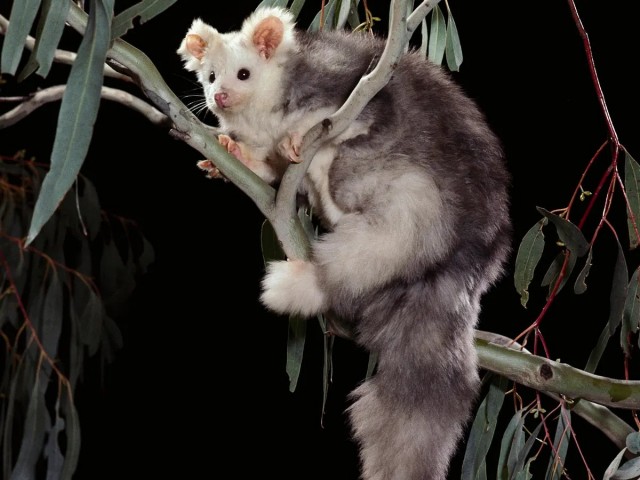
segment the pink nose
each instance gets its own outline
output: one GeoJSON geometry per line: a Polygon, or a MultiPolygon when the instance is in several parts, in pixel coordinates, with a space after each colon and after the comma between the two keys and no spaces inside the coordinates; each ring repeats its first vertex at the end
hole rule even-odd
{"type": "Polygon", "coordinates": [[[216,103],[219,108],[226,108],[228,105],[228,94],[223,92],[219,92],[221,93],[215,93],[214,95],[214,99],[216,103]]]}

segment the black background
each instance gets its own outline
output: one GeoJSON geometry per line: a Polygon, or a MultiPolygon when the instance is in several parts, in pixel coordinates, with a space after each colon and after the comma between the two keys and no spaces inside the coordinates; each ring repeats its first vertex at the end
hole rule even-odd
{"type": "MultiPolygon", "coordinates": [[[[249,199],[231,184],[206,180],[194,165],[201,155],[121,105],[103,101],[83,173],[97,185],[103,209],[134,219],[156,249],[156,261],[131,300],[129,313],[119,319],[126,345],[101,379],[96,365],[91,366],[77,394],[83,429],[82,455],[75,479],[256,477],[357,479],[357,452],[345,423],[346,395],[365,374],[367,356],[345,340],[336,340],[335,370],[325,415],[322,421],[322,339],[318,325],[312,321],[298,391],[289,394],[285,368],[287,320],[266,313],[256,300],[263,267],[259,239],[262,216],[249,199]]],[[[582,44],[567,2],[546,0],[534,2],[450,0],[465,53],[461,71],[454,76],[479,104],[503,142],[513,176],[512,215],[515,228],[514,249],[528,228],[540,218],[535,207],[564,208],[588,160],[607,137],[607,129],[594,90],[582,44]]],[[[619,138],[632,154],[640,158],[637,113],[640,100],[637,77],[639,39],[632,1],[576,2],[592,44],[600,80],[619,138]]],[[[189,103],[198,89],[193,75],[183,70],[175,51],[194,17],[201,17],[222,31],[237,29],[258,1],[208,2],[181,0],[160,16],[126,34],[125,39],[147,53],[179,96],[189,103]]],[[[588,294],[578,297],[567,291],[545,318],[543,328],[552,356],[582,367],[607,317],[611,236],[604,233],[588,294]]],[[[534,320],[544,300],[545,290],[533,285],[530,306],[524,311],[513,288],[511,263],[505,278],[485,299],[480,328],[514,336],[534,320]]],[[[53,142],[58,104],[46,105],[18,125],[0,132],[0,153],[9,155],[20,148],[46,162],[53,142]]],[[[597,478],[618,451],[600,432],[577,421],[578,437],[597,478]]],[[[601,373],[623,377],[621,356],[614,344],[601,373]]],[[[47,81],[31,80],[15,91],[62,82],[68,67],[58,66],[47,81]]],[[[605,155],[584,185],[592,191],[608,163],[605,155]]],[[[586,478],[586,472],[572,446],[571,478],[586,478]]],[[[368,2],[374,13],[386,19],[386,2],[368,2]]],[[[451,468],[450,479],[459,477],[460,453],[451,468]]],[[[320,7],[307,5],[301,25],[320,7]]],[[[64,41],[73,46],[79,38],[71,31],[64,41]]],[[[621,220],[616,226],[624,239],[626,226],[621,220]]],[[[129,4],[116,1],[118,11],[129,4]]]]}

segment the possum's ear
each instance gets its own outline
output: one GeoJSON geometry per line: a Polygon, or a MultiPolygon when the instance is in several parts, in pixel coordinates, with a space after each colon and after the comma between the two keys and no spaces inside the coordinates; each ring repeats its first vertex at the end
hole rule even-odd
{"type": "Polygon", "coordinates": [[[256,49],[261,57],[268,60],[278,53],[287,51],[293,46],[294,38],[294,24],[292,15],[286,10],[279,8],[264,8],[256,10],[244,23],[241,31],[256,49]]]}
{"type": "Polygon", "coordinates": [[[216,30],[199,19],[195,19],[187,34],[183,40],[177,52],[182,58],[185,63],[186,70],[194,71],[199,68],[202,59],[208,50],[212,47],[219,35],[216,30]]]}

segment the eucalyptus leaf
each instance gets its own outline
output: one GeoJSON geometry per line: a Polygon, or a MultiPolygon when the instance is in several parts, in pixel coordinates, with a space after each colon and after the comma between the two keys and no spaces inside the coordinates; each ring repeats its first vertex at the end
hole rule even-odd
{"type": "Polygon", "coordinates": [[[626,447],[620,451],[609,465],[605,472],[603,476],[603,480],[611,480],[616,471],[617,471],[620,464],[626,451],[626,447]]]}
{"type": "Polygon", "coordinates": [[[277,237],[276,233],[272,226],[268,220],[264,220],[261,229],[261,246],[264,265],[271,261],[278,260],[284,260],[286,256],[277,237]]]}
{"type": "Polygon", "coordinates": [[[49,431],[47,441],[44,450],[44,456],[47,462],[47,467],[46,480],[57,480],[60,478],[64,461],[64,457],[61,450],[59,440],[59,436],[64,430],[65,426],[65,422],[59,415],[59,399],[56,403],[55,412],[55,420],[53,425],[49,431]]]}
{"type": "Polygon", "coordinates": [[[51,159],[51,168],[45,177],[37,199],[26,244],[31,244],[44,225],[50,218],[77,177],[88,150],[100,102],[100,97],[103,78],[103,69],[107,51],[110,46],[110,24],[113,13],[113,0],[92,0],[87,28],[71,70],[61,105],[51,159]]]}
{"type": "Polygon", "coordinates": [[[511,446],[513,444],[516,432],[521,432],[524,424],[524,419],[523,410],[518,410],[512,417],[504,431],[499,454],[496,479],[499,480],[508,480],[510,476],[510,467],[508,462],[511,446]]]}
{"type": "Polygon", "coordinates": [[[69,2],[57,0],[43,0],[41,12],[35,38],[35,45],[33,50],[27,63],[18,76],[18,81],[22,81],[37,69],[38,76],[47,77],[53,62],[56,50],[62,36],[66,19],[70,6],[69,2]]]}
{"type": "Polygon", "coordinates": [[[34,382],[24,424],[22,439],[17,459],[9,480],[19,480],[36,478],[36,465],[40,456],[47,426],[50,421],[45,402],[46,383],[42,382],[39,375],[34,382]]]}
{"type": "Polygon", "coordinates": [[[632,453],[636,455],[640,453],[640,432],[633,432],[628,435],[627,436],[625,441],[627,449],[632,453]]]}
{"type": "Polygon", "coordinates": [[[448,14],[448,21],[446,34],[445,47],[446,58],[448,67],[451,71],[459,71],[461,65],[463,61],[463,55],[459,35],[454,18],[447,4],[448,14]]]}
{"type": "Polygon", "coordinates": [[[138,18],[141,25],[161,13],[174,4],[178,0],[142,0],[128,8],[120,13],[113,19],[111,27],[111,38],[114,39],[122,36],[130,29],[134,28],[134,19],[138,18]]]}
{"type": "Polygon", "coordinates": [[[571,440],[571,411],[562,406],[558,417],[551,455],[544,480],[561,480],[564,468],[567,451],[571,440]]]}
{"type": "Polygon", "coordinates": [[[640,266],[634,272],[627,287],[627,292],[623,312],[623,326],[625,326],[626,330],[633,333],[637,332],[640,324],[640,266]]]}
{"type": "Polygon", "coordinates": [[[70,392],[64,391],[62,393],[61,410],[66,421],[66,446],[64,463],[60,480],[71,480],[77,466],[81,443],[81,437],[79,417],[70,392]]]}
{"type": "Polygon", "coordinates": [[[629,280],[628,271],[623,249],[619,241],[616,239],[618,249],[618,253],[615,264],[610,295],[610,312],[608,322],[610,335],[612,336],[622,319],[626,301],[628,284],[629,280]]]}
{"type": "Polygon", "coordinates": [[[26,39],[31,29],[36,16],[40,8],[41,0],[23,0],[19,1],[14,1],[12,7],[9,17],[11,21],[4,36],[2,50],[0,57],[0,73],[7,73],[11,75],[15,75],[22,55],[26,39]]]}
{"type": "Polygon", "coordinates": [[[441,65],[445,53],[446,43],[446,22],[442,11],[438,5],[435,5],[431,13],[431,19],[429,39],[428,57],[430,61],[437,65],[441,65]]]}
{"type": "Polygon", "coordinates": [[[343,28],[346,24],[351,8],[351,0],[340,0],[340,7],[338,13],[336,24],[336,28],[339,29],[343,28]]]}
{"type": "Polygon", "coordinates": [[[589,248],[589,244],[586,240],[580,229],[575,225],[569,221],[538,206],[537,210],[544,216],[549,219],[556,228],[558,235],[560,239],[574,255],[580,257],[586,254],[589,248]]]}
{"type": "Polygon", "coordinates": [[[606,348],[611,335],[609,331],[609,327],[607,323],[602,331],[596,343],[589,356],[584,370],[589,373],[594,373],[604,352],[606,348]]]}
{"type": "Polygon", "coordinates": [[[637,457],[632,459],[621,465],[611,478],[614,480],[630,480],[637,479],[640,475],[640,458],[637,457]]]}
{"type": "Polygon", "coordinates": [[[461,478],[463,480],[476,480],[478,475],[485,460],[494,435],[497,424],[497,418],[503,403],[508,381],[503,376],[495,376],[492,380],[487,394],[479,406],[468,436],[466,449],[463,460],[461,478]]]}
{"type": "Polygon", "coordinates": [[[579,294],[584,293],[587,289],[586,279],[590,272],[592,264],[593,249],[590,248],[585,264],[583,268],[578,275],[575,282],[574,287],[574,293],[579,294]]]}
{"type": "Polygon", "coordinates": [[[556,290],[556,294],[560,292],[567,282],[571,275],[577,261],[576,256],[569,254],[567,259],[566,251],[562,251],[555,257],[545,274],[541,283],[542,286],[549,286],[549,296],[554,289],[557,282],[566,258],[567,264],[564,270],[564,274],[559,286],[556,290]]]}
{"type": "Polygon", "coordinates": [[[50,358],[56,358],[58,349],[58,345],[62,329],[64,310],[64,292],[63,285],[58,276],[57,272],[52,271],[50,281],[45,295],[42,315],[43,319],[42,323],[41,342],[45,351],[50,358]]]}
{"type": "Polygon", "coordinates": [[[289,8],[289,10],[293,15],[295,20],[296,19],[297,19],[304,5],[305,1],[306,0],[294,0],[289,8]]]}
{"type": "Polygon", "coordinates": [[[640,230],[640,166],[636,160],[631,156],[629,152],[625,150],[625,174],[624,183],[626,195],[628,201],[627,220],[630,248],[635,249],[638,245],[640,241],[637,231],[640,230]]]}
{"type": "Polygon", "coordinates": [[[512,478],[530,478],[530,476],[521,477],[521,472],[528,473],[529,470],[528,465],[533,459],[526,460],[534,444],[538,439],[538,435],[544,424],[540,423],[531,434],[523,446],[517,452],[516,460],[512,474],[512,478]]]}
{"type": "Polygon", "coordinates": [[[428,50],[429,34],[426,19],[421,20],[421,42],[419,50],[422,57],[427,58],[428,50]]]}
{"type": "Polygon", "coordinates": [[[526,307],[529,297],[528,288],[532,279],[543,252],[545,242],[543,228],[547,223],[547,219],[543,218],[527,231],[522,240],[519,246],[515,262],[514,275],[514,282],[516,290],[520,294],[522,307],[526,307]]]}
{"type": "Polygon", "coordinates": [[[294,393],[299,377],[302,363],[307,327],[307,319],[297,316],[289,316],[287,349],[286,372],[289,378],[289,390],[294,393]]]}
{"type": "MultiPolygon", "coordinates": [[[[330,336],[324,333],[323,338],[323,387],[322,410],[322,415],[324,415],[329,390],[329,386],[332,380],[333,368],[333,351],[335,340],[335,336],[330,336]]],[[[326,322],[324,318],[320,318],[320,322],[323,329],[323,332],[326,331],[326,322]]]]}

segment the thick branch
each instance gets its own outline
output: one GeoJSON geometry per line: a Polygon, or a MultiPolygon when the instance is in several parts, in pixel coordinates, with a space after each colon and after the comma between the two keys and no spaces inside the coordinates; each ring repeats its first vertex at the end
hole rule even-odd
{"type": "MultiPolygon", "coordinates": [[[[41,106],[61,99],[66,88],[66,85],[58,85],[38,91],[31,95],[24,97],[23,101],[17,106],[1,115],[0,116],[0,129],[8,127],[16,123],[28,115],[41,106]]],[[[125,91],[108,87],[102,87],[101,94],[102,98],[120,103],[142,114],[152,123],[160,126],[167,125],[169,122],[167,117],[155,108],[139,98],[125,91]]]]}

